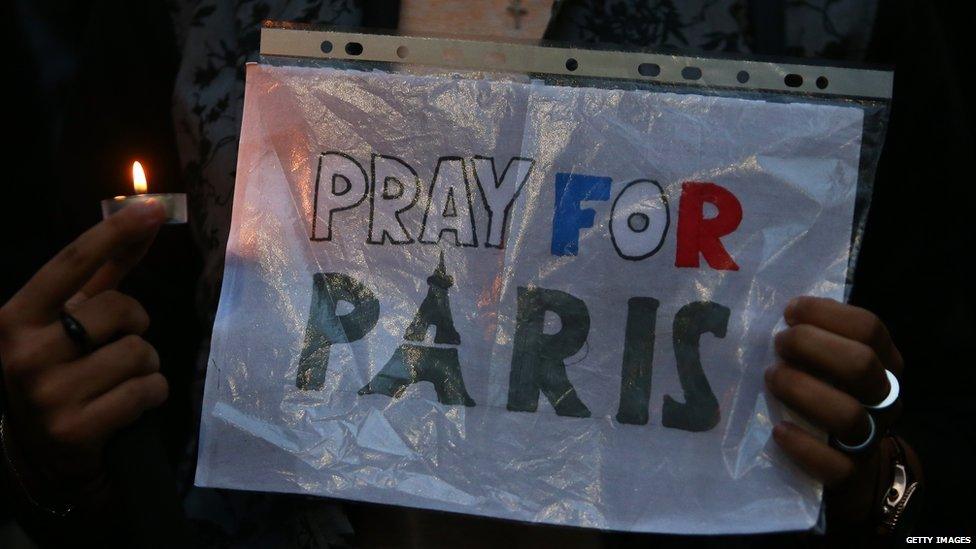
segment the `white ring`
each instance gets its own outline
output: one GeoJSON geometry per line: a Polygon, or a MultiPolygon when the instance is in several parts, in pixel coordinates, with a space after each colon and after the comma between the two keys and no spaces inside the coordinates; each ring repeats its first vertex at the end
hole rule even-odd
{"type": "Polygon", "coordinates": [[[890,388],[888,395],[879,403],[875,405],[864,405],[865,408],[871,411],[880,411],[886,409],[895,403],[899,396],[900,392],[900,385],[895,375],[889,370],[885,369],[886,376],[888,380],[890,388]]]}
{"type": "Polygon", "coordinates": [[[869,413],[867,415],[870,427],[870,431],[868,436],[865,441],[855,446],[847,445],[834,438],[835,445],[842,451],[853,454],[860,453],[869,447],[874,440],[876,433],[876,426],[873,418],[869,413]]]}

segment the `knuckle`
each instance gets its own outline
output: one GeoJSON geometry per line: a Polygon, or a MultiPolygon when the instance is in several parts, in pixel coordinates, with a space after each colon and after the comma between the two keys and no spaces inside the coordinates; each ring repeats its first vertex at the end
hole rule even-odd
{"type": "Polygon", "coordinates": [[[772,392],[778,395],[782,394],[785,387],[789,387],[786,378],[790,377],[786,367],[782,366],[774,366],[767,371],[766,378],[767,384],[772,392]]]}
{"type": "Polygon", "coordinates": [[[25,344],[29,347],[29,339],[19,336],[13,326],[0,326],[0,364],[6,372],[10,370],[9,366],[19,364],[23,359],[23,351],[25,344]]]}
{"type": "Polygon", "coordinates": [[[801,324],[789,328],[779,333],[776,339],[776,345],[777,349],[780,353],[793,354],[798,350],[803,339],[809,335],[809,326],[801,324]]]}
{"type": "Polygon", "coordinates": [[[129,221],[129,216],[123,215],[112,215],[104,221],[106,227],[111,233],[121,234],[126,232],[130,229],[131,225],[129,221]]]}
{"type": "Polygon", "coordinates": [[[124,305],[126,296],[119,291],[110,289],[104,291],[95,298],[104,301],[104,307],[112,310],[121,309],[124,305]]]}
{"type": "Polygon", "coordinates": [[[148,358],[153,350],[150,344],[140,337],[136,335],[127,335],[118,341],[121,351],[125,357],[140,361],[148,358]]]}
{"type": "Polygon", "coordinates": [[[140,333],[148,327],[149,321],[149,315],[139,301],[132,297],[117,291],[112,290],[107,292],[107,308],[117,315],[126,328],[134,332],[140,333]]]}
{"type": "Polygon", "coordinates": [[[57,444],[65,446],[77,446],[82,445],[85,441],[85,435],[82,424],[70,415],[66,414],[62,414],[57,416],[53,416],[47,420],[45,427],[46,433],[49,439],[57,444]]]}
{"type": "Polygon", "coordinates": [[[865,311],[866,317],[865,325],[866,327],[866,339],[869,344],[878,345],[884,345],[889,339],[888,331],[885,325],[879,317],[869,311],[865,311]]]}
{"type": "Polygon", "coordinates": [[[158,358],[157,352],[153,346],[144,340],[142,340],[137,356],[141,364],[150,364],[155,362],[158,358]]]}
{"type": "Polygon", "coordinates": [[[802,341],[807,340],[815,336],[818,330],[819,329],[809,324],[801,324],[795,327],[795,333],[794,335],[796,343],[798,344],[802,341]]]}
{"type": "Polygon", "coordinates": [[[870,347],[863,345],[858,345],[851,350],[850,363],[855,377],[862,379],[867,378],[876,372],[877,368],[877,357],[874,351],[870,347]]]}
{"type": "Polygon", "coordinates": [[[157,373],[149,376],[148,381],[153,384],[156,389],[160,392],[164,393],[168,393],[168,382],[166,378],[161,374],[157,373]]]}
{"type": "Polygon", "coordinates": [[[791,348],[795,337],[795,327],[790,327],[778,333],[775,337],[775,341],[774,341],[777,352],[781,353],[791,348]]]}
{"type": "Polygon", "coordinates": [[[860,405],[853,401],[844,404],[838,409],[841,426],[840,427],[846,431],[856,431],[858,426],[861,424],[863,411],[860,405]]]}
{"type": "Polygon", "coordinates": [[[158,353],[153,346],[149,346],[149,353],[145,360],[142,363],[144,370],[148,373],[154,373],[158,371],[160,367],[160,359],[158,353]]]}
{"type": "Polygon", "coordinates": [[[147,377],[146,381],[148,386],[147,391],[147,396],[152,404],[156,404],[161,403],[168,398],[169,390],[169,384],[165,377],[162,374],[156,373],[147,377]]]}
{"type": "Polygon", "coordinates": [[[21,360],[15,355],[9,358],[5,355],[2,365],[1,364],[3,375],[9,383],[13,381],[22,382],[25,378],[29,377],[29,370],[21,360]]]}
{"type": "Polygon", "coordinates": [[[899,375],[903,375],[905,368],[905,364],[904,359],[899,350],[896,347],[895,349],[893,361],[893,372],[899,375]]]}
{"type": "Polygon", "coordinates": [[[119,388],[122,393],[122,397],[126,402],[133,403],[140,403],[143,399],[143,389],[142,384],[133,382],[134,383],[128,383],[119,388]]]}
{"type": "Polygon", "coordinates": [[[800,319],[809,318],[810,314],[815,311],[817,304],[817,299],[809,296],[799,296],[793,304],[793,313],[795,318],[800,319]]]}
{"type": "Polygon", "coordinates": [[[142,407],[148,407],[156,405],[160,403],[166,399],[168,395],[168,384],[165,378],[159,373],[155,373],[144,377],[133,383],[128,384],[126,388],[127,391],[126,398],[132,402],[137,403],[142,407]]]}
{"type": "Polygon", "coordinates": [[[148,313],[145,309],[136,299],[129,297],[129,304],[126,309],[130,324],[137,332],[141,332],[148,328],[150,322],[150,318],[148,313]]]}
{"type": "Polygon", "coordinates": [[[26,343],[13,346],[15,347],[4,355],[4,372],[11,377],[22,378],[30,375],[33,370],[44,363],[45,359],[45,351],[42,347],[32,344],[26,343]]]}
{"type": "Polygon", "coordinates": [[[0,308],[0,340],[6,339],[13,330],[16,325],[14,320],[14,316],[10,311],[11,305],[7,304],[0,308]]]}
{"type": "Polygon", "coordinates": [[[855,477],[856,471],[856,466],[852,460],[848,459],[844,459],[842,462],[838,463],[836,471],[831,480],[833,485],[841,485],[849,481],[855,477]]]}
{"type": "Polygon", "coordinates": [[[63,263],[70,264],[75,264],[84,262],[86,255],[82,246],[76,241],[68,244],[62,249],[59,255],[63,263]]]}
{"type": "Polygon", "coordinates": [[[28,398],[36,408],[42,411],[49,411],[55,408],[65,400],[61,384],[51,380],[44,380],[34,384],[30,389],[28,398]]]}

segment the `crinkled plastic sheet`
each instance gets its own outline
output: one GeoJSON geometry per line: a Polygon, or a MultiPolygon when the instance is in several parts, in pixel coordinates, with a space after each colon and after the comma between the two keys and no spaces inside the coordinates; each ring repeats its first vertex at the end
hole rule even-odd
{"type": "MultiPolygon", "coordinates": [[[[366,66],[282,66],[266,63],[249,67],[230,242],[207,379],[197,477],[198,485],[330,496],[538,522],[630,531],[709,534],[809,529],[820,515],[821,486],[791,465],[770,440],[771,426],[789,412],[766,396],[761,375],[774,358],[772,342],[787,300],[802,293],[844,299],[863,226],[887,116],[885,102],[671,87],[616,81],[557,80],[538,75],[418,74],[366,66]],[[587,342],[565,362],[567,375],[589,418],[556,413],[571,397],[539,395],[536,412],[509,410],[520,287],[556,289],[583,300],[590,316],[587,342]],[[485,248],[487,212],[476,185],[471,188],[478,247],[455,246],[449,232],[439,244],[420,243],[425,203],[439,157],[494,156],[499,176],[511,157],[536,161],[511,211],[503,248],[485,248]],[[331,240],[320,240],[312,226],[321,153],[338,150],[359,161],[368,177],[372,154],[397,156],[415,169],[421,182],[417,205],[402,216],[414,243],[369,245],[370,197],[351,210],[335,214],[331,240]],[[743,222],[723,241],[740,270],[676,268],[674,255],[682,182],[711,181],[733,191],[743,204],[743,222]],[[727,328],[700,335],[701,367],[719,405],[718,424],[700,432],[662,425],[665,394],[682,403],[687,396],[676,369],[675,319],[686,304],[708,301],[728,308],[727,328]],[[328,366],[316,371],[321,386],[300,386],[314,346],[315,333],[342,340],[342,326],[314,330],[315,289],[314,273],[342,273],[369,287],[379,304],[377,324],[360,339],[327,348],[328,366]],[[660,251],[641,261],[624,261],[615,252],[608,234],[609,209],[627,181],[653,179],[667,196],[670,224],[660,251]],[[635,296],[657,299],[647,424],[618,422],[628,301],[635,296]],[[397,349],[410,345],[456,350],[469,404],[444,404],[428,381],[410,384],[392,396],[382,394],[383,376],[397,349]],[[611,199],[583,202],[595,211],[593,227],[580,229],[578,256],[553,256],[551,245],[556,172],[612,177],[611,199]],[[431,291],[446,293],[460,344],[438,341],[434,327],[419,341],[405,339],[418,310],[431,291]]],[[[335,289],[336,316],[349,313],[348,296],[335,289]]],[[[547,315],[545,334],[565,327],[547,315]]]]}

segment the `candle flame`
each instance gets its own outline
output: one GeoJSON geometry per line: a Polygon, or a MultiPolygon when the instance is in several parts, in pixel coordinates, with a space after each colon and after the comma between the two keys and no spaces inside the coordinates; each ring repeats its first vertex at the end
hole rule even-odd
{"type": "Polygon", "coordinates": [[[147,192],[147,181],[144,169],[139,161],[135,161],[132,166],[133,187],[136,194],[143,194],[147,192]]]}

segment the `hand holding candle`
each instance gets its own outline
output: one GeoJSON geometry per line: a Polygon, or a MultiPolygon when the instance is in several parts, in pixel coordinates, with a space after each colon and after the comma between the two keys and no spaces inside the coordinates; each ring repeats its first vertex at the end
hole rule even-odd
{"type": "Polygon", "coordinates": [[[10,483],[28,499],[55,513],[67,513],[72,506],[83,504],[105,488],[104,446],[125,426],[131,424],[145,411],[158,406],[167,399],[168,381],[159,373],[160,359],[152,345],[141,336],[149,326],[149,314],[137,300],[118,291],[115,286],[144,255],[158,232],[164,213],[155,201],[128,207],[85,232],[40,269],[8,302],[0,307],[0,382],[5,402],[2,441],[7,472],[17,470],[10,483]]]}
{"type": "Polygon", "coordinates": [[[103,218],[107,218],[111,215],[132,204],[155,200],[163,206],[166,215],[165,224],[179,224],[187,222],[186,193],[147,193],[147,181],[145,172],[140,162],[134,161],[132,169],[134,190],[136,194],[128,196],[119,196],[101,201],[103,218]]]}

